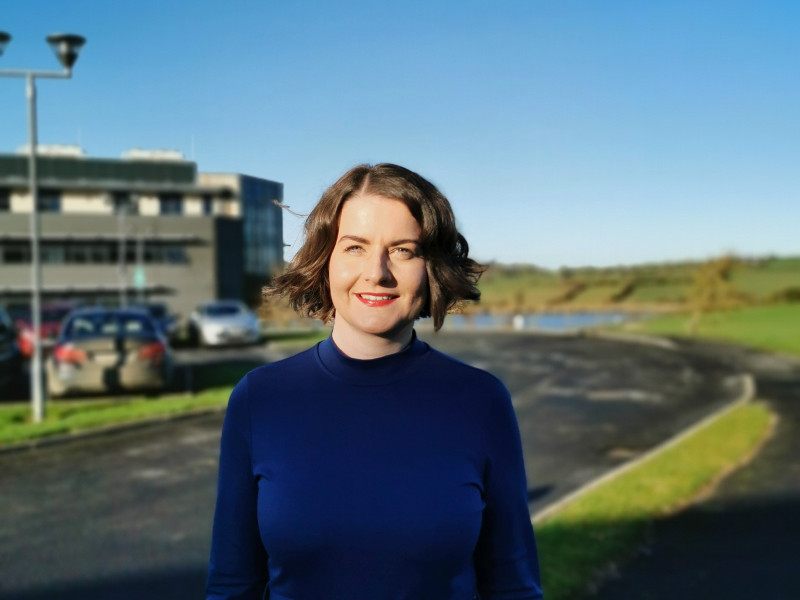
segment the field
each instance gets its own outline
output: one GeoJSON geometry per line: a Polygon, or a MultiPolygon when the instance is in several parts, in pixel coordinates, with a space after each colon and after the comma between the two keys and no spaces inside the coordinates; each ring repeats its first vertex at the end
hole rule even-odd
{"type": "Polygon", "coordinates": [[[729,256],[704,262],[665,263],[603,268],[564,268],[554,271],[527,265],[491,265],[479,283],[482,294],[480,303],[466,306],[467,311],[500,313],[557,310],[616,310],[674,312],[691,310],[704,301],[704,309],[728,308],[800,301],[800,257],[741,258],[729,256]]]}
{"type": "MultiPolygon", "coordinates": [[[[694,334],[701,337],[731,342],[756,348],[800,356],[800,303],[745,307],[733,310],[714,312],[701,316],[694,334]]],[[[663,335],[688,335],[688,325],[692,317],[686,313],[661,316],[631,324],[626,330],[663,335]]]]}

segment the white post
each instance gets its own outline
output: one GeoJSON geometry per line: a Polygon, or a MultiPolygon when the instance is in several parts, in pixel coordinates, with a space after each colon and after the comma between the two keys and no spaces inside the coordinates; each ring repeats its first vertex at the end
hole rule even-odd
{"type": "Polygon", "coordinates": [[[31,300],[31,308],[33,335],[33,346],[30,377],[33,411],[33,419],[37,424],[45,418],[45,389],[43,383],[41,330],[41,266],[39,252],[39,239],[40,227],[36,163],[37,139],[36,99],[35,78],[33,74],[28,74],[26,90],[27,94],[29,114],[29,187],[32,203],[30,224],[31,234],[31,285],[32,289],[31,300]]]}

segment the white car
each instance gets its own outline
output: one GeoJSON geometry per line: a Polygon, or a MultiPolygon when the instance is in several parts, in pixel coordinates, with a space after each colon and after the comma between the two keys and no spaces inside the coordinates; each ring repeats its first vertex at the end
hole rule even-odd
{"type": "Polygon", "coordinates": [[[191,340],[201,346],[214,346],[258,343],[261,339],[261,330],[259,321],[255,313],[242,302],[235,300],[219,300],[204,303],[196,307],[189,317],[188,329],[191,340]]]}

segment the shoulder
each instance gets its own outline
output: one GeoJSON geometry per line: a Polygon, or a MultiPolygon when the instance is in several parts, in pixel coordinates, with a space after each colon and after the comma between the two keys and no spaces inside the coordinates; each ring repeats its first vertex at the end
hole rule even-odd
{"type": "Polygon", "coordinates": [[[258,387],[265,382],[276,382],[276,380],[284,380],[297,374],[302,373],[308,373],[309,369],[316,365],[316,345],[289,357],[267,364],[257,367],[247,373],[240,382],[246,385],[258,387]]]}
{"type": "Polygon", "coordinates": [[[460,390],[469,390],[472,395],[491,398],[501,401],[510,401],[510,395],[504,383],[497,377],[491,373],[443,353],[431,347],[428,355],[430,374],[440,380],[460,390]]]}
{"type": "Polygon", "coordinates": [[[458,359],[430,347],[429,358],[432,365],[440,371],[440,373],[446,376],[465,378],[472,383],[478,383],[490,386],[497,386],[505,388],[501,381],[496,376],[489,372],[474,366],[468,364],[458,359]]]}
{"type": "Polygon", "coordinates": [[[308,376],[315,363],[316,345],[303,351],[284,359],[254,368],[241,378],[232,391],[229,402],[229,411],[231,406],[243,405],[248,406],[253,402],[275,394],[290,385],[294,385],[308,376]]]}

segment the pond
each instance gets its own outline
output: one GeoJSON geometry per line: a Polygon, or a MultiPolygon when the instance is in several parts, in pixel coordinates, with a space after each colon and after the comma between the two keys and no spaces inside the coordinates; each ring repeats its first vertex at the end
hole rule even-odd
{"type": "MultiPolygon", "coordinates": [[[[641,313],[598,311],[584,311],[586,312],[542,313],[530,313],[513,315],[509,314],[482,314],[470,315],[456,314],[448,315],[443,326],[443,330],[457,331],[464,330],[502,330],[535,331],[554,333],[564,333],[602,326],[618,325],[628,321],[641,319],[647,316],[641,313]]],[[[430,319],[425,319],[422,323],[430,324],[430,319]]]]}

